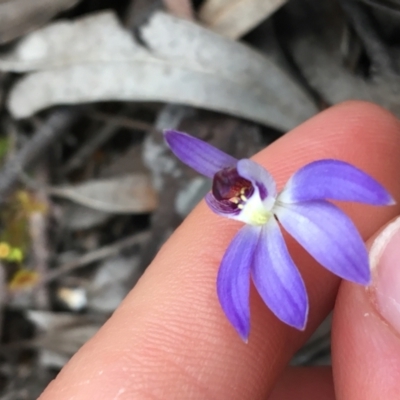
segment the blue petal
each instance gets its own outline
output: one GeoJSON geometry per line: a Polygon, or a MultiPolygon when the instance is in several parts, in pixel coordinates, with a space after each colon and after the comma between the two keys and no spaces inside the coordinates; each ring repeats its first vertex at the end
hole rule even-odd
{"type": "Polygon", "coordinates": [[[222,169],[235,166],[237,162],[235,158],[229,155],[201,140],[184,133],[172,130],[165,130],[164,135],[165,139],[172,151],[181,161],[201,174],[213,179],[213,175],[222,169]]]}
{"type": "Polygon", "coordinates": [[[274,210],[281,224],[320,264],[335,274],[345,279],[361,284],[368,284],[370,280],[370,272],[368,256],[364,243],[352,221],[338,208],[329,202],[320,200],[300,203],[277,205],[274,210]]]}
{"type": "Polygon", "coordinates": [[[282,321],[287,324],[298,329],[303,330],[306,324],[308,313],[308,301],[306,289],[300,274],[289,254],[278,224],[273,216],[268,223],[263,227],[258,243],[252,267],[252,277],[255,285],[261,297],[274,314],[282,321]]]}
{"type": "Polygon", "coordinates": [[[287,203],[301,202],[305,201],[327,199],[358,202],[376,205],[387,205],[394,204],[394,200],[381,184],[359,169],[345,162],[337,160],[326,159],[313,162],[298,170],[291,178],[280,196],[280,201],[287,203]]]}
{"type": "Polygon", "coordinates": [[[228,319],[244,341],[248,338],[250,327],[249,291],[250,287],[250,268],[261,228],[250,226],[244,226],[236,235],[230,244],[222,260],[217,279],[217,291],[220,303],[228,319]]]}

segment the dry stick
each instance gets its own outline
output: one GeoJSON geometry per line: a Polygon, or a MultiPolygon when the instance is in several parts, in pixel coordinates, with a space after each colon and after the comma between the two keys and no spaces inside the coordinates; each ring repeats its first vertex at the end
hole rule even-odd
{"type": "Polygon", "coordinates": [[[92,154],[101,146],[109,140],[113,136],[114,136],[118,128],[116,124],[110,122],[105,125],[93,136],[85,143],[79,149],[72,157],[67,163],[65,167],[61,169],[62,174],[68,173],[82,166],[90,156],[92,154]]]}
{"type": "Polygon", "coordinates": [[[102,121],[106,122],[110,122],[125,128],[146,131],[152,130],[155,128],[151,124],[138,120],[123,116],[113,115],[108,114],[100,112],[91,112],[88,116],[93,119],[102,121]]]}
{"type": "Polygon", "coordinates": [[[62,170],[62,173],[68,173],[82,166],[90,155],[94,153],[97,149],[108,141],[116,132],[121,126],[126,128],[147,131],[153,129],[153,126],[144,122],[135,120],[121,116],[110,116],[110,115],[98,112],[89,113],[89,116],[96,120],[99,120],[106,123],[99,131],[97,134],[92,137],[74,154],[66,165],[62,170]]]}
{"type": "Polygon", "coordinates": [[[66,263],[47,273],[38,283],[36,288],[41,285],[45,284],[56,279],[65,274],[94,262],[99,261],[107,257],[109,257],[119,253],[123,249],[130,247],[134,245],[141,244],[150,238],[150,231],[144,231],[133,235],[111,244],[87,253],[73,261],[66,263]]]}
{"type": "Polygon", "coordinates": [[[6,275],[4,264],[0,262],[0,339],[2,336],[3,331],[4,315],[4,308],[8,300],[8,294],[9,294],[7,286],[6,275]]]}
{"type": "Polygon", "coordinates": [[[139,121],[131,120],[125,117],[113,116],[109,116],[106,114],[94,112],[89,114],[91,118],[100,120],[106,123],[98,132],[85,143],[81,147],[71,158],[61,172],[65,174],[81,167],[90,156],[92,154],[101,146],[107,142],[116,132],[121,125],[126,126],[128,120],[129,124],[128,128],[142,130],[148,130],[151,125],[139,121]]]}
{"type": "Polygon", "coordinates": [[[65,132],[77,119],[78,113],[70,109],[60,109],[53,112],[49,118],[38,128],[32,137],[13,158],[8,161],[0,172],[0,203],[5,202],[7,197],[18,182],[23,170],[32,164],[45,150],[49,145],[62,136],[65,132]]]}
{"type": "MultiPolygon", "coordinates": [[[[29,228],[32,246],[33,259],[35,270],[39,276],[46,276],[48,272],[49,252],[49,246],[47,234],[48,228],[48,212],[35,211],[29,216],[29,228]]],[[[50,308],[50,298],[48,289],[46,286],[42,286],[35,294],[35,301],[38,309],[46,310],[50,308]]],[[[37,180],[40,184],[40,187],[44,186],[48,184],[48,176],[47,163],[45,162],[37,168],[36,176],[37,180]]],[[[39,201],[49,209],[49,200],[45,190],[39,189],[36,194],[39,201]]]]}
{"type": "Polygon", "coordinates": [[[340,0],[340,3],[344,11],[350,20],[355,30],[363,43],[366,51],[376,69],[378,74],[385,75],[389,77],[399,77],[396,68],[396,64],[390,54],[390,52],[379,36],[371,18],[367,13],[363,5],[353,0],[340,0]]]}

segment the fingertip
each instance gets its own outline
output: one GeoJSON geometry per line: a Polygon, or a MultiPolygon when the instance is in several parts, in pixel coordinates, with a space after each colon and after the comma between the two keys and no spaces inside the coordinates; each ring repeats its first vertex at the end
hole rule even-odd
{"type": "Polygon", "coordinates": [[[400,371],[400,312],[399,308],[400,300],[400,219],[396,218],[369,241],[372,278],[370,285],[366,288],[346,282],[342,283],[337,299],[334,315],[332,336],[333,364],[338,396],[344,398],[371,400],[379,398],[394,399],[400,391],[400,383],[398,379],[400,371]]]}

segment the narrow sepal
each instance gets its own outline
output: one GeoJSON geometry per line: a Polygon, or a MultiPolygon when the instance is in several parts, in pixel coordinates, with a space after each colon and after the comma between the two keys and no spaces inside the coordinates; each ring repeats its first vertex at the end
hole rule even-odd
{"type": "Polygon", "coordinates": [[[273,217],[262,229],[261,234],[259,239],[252,266],[252,277],[257,290],[265,303],[278,318],[285,323],[300,330],[304,329],[306,324],[308,313],[308,299],[306,289],[303,280],[288,251],[278,224],[273,217]]]}
{"type": "Polygon", "coordinates": [[[213,178],[214,174],[222,169],[235,166],[237,162],[235,158],[225,153],[211,145],[201,140],[184,133],[173,130],[166,130],[164,133],[164,137],[168,145],[172,151],[181,161],[201,174],[210,178],[213,178]]]}
{"type": "Polygon", "coordinates": [[[249,301],[250,279],[250,269],[253,258],[254,251],[257,244],[260,231],[260,227],[244,226],[236,235],[230,244],[222,260],[218,274],[217,283],[217,292],[220,303],[227,317],[242,339],[247,342],[250,328],[250,310],[249,301]]]}
{"type": "Polygon", "coordinates": [[[370,272],[368,256],[365,245],[357,229],[349,217],[337,207],[325,200],[300,203],[288,204],[275,207],[274,211],[283,227],[321,264],[336,275],[353,282],[367,285],[370,281],[370,272]]]}
{"type": "Polygon", "coordinates": [[[382,185],[366,173],[350,164],[338,160],[326,159],[313,162],[306,165],[297,171],[289,180],[279,198],[281,202],[288,203],[301,202],[305,201],[327,199],[358,202],[375,205],[387,205],[394,204],[394,200],[382,185]]]}

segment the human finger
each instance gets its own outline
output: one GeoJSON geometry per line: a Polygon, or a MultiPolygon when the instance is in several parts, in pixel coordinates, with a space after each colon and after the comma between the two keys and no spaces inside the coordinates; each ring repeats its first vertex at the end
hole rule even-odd
{"type": "Polygon", "coordinates": [[[308,400],[312,399],[325,400],[335,400],[334,388],[331,367],[326,366],[316,367],[287,367],[278,380],[268,400],[308,400]]]}
{"type": "Polygon", "coordinates": [[[335,311],[333,339],[333,348],[335,379],[339,399],[364,400],[387,399],[398,399],[400,395],[400,217],[384,227],[378,235],[369,241],[370,254],[373,282],[368,288],[358,287],[345,282],[341,288],[335,311]]]}
{"type": "MultiPolygon", "coordinates": [[[[321,267],[297,245],[289,240],[290,251],[305,280],[310,300],[309,322],[305,332],[300,332],[286,326],[276,319],[252,289],[251,300],[252,328],[248,345],[243,344],[222,313],[216,296],[215,281],[220,260],[230,241],[239,227],[237,223],[214,216],[202,202],[190,215],[163,247],[142,278],[112,317],[92,340],[87,343],[71,360],[40,399],[111,399],[152,398],[265,399],[290,357],[331,309],[336,293],[339,280],[321,267]]],[[[292,173],[308,162],[323,158],[335,158],[350,162],[370,174],[385,186],[395,198],[400,195],[400,181],[395,177],[400,165],[398,154],[400,147],[399,122],[392,115],[378,107],[367,103],[347,103],[327,110],[303,124],[255,156],[254,159],[270,171],[281,188],[292,173]]],[[[365,205],[347,204],[342,207],[354,220],[363,236],[367,237],[400,210],[397,206],[377,208],[365,205]]]]}

